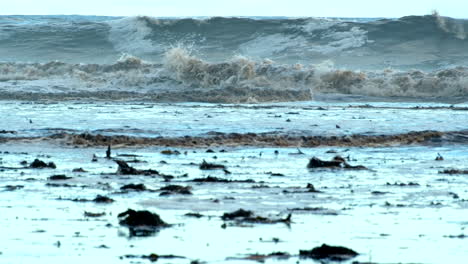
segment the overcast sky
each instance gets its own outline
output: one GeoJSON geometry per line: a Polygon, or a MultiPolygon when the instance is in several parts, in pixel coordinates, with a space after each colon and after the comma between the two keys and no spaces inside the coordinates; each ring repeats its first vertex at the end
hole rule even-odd
{"type": "Polygon", "coordinates": [[[143,0],[0,0],[0,14],[6,15],[17,14],[29,15],[34,14],[71,14],[125,16],[141,15],[156,16],[297,16],[340,17],[399,17],[409,15],[422,15],[429,14],[433,10],[438,10],[441,15],[462,18],[468,18],[468,0],[280,0],[143,0]]]}

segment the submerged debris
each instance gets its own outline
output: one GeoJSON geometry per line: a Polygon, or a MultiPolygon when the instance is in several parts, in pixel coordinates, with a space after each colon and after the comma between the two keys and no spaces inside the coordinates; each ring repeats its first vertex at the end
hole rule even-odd
{"type": "Polygon", "coordinates": [[[357,256],[358,253],[348,248],[339,246],[330,246],[326,244],[322,244],[322,246],[314,248],[311,250],[300,250],[299,255],[302,257],[317,259],[318,260],[327,259],[335,261],[343,261],[351,259],[357,256]]]}
{"type": "Polygon", "coordinates": [[[32,168],[36,168],[40,169],[45,168],[49,168],[56,169],[56,165],[52,162],[46,163],[44,161],[37,159],[35,159],[30,165],[29,167],[32,168]]]}
{"type": "Polygon", "coordinates": [[[114,160],[118,165],[119,166],[117,172],[117,174],[124,175],[159,175],[159,173],[158,171],[149,169],[150,170],[139,170],[132,167],[128,165],[125,161],[121,160],[114,160]]]}
{"type": "Polygon", "coordinates": [[[364,170],[368,169],[366,167],[361,165],[353,166],[347,163],[345,159],[340,156],[336,156],[330,161],[325,161],[320,159],[316,157],[312,157],[309,162],[307,166],[307,168],[311,169],[314,168],[328,168],[347,169],[351,169],[364,170]]]}

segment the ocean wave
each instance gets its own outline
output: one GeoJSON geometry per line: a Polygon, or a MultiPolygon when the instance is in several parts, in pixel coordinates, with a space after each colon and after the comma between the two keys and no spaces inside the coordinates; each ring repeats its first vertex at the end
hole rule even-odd
{"type": "Polygon", "coordinates": [[[298,63],[307,64],[314,64],[327,59],[332,60],[339,66],[351,69],[381,69],[386,66],[401,69],[417,68],[422,69],[437,69],[466,64],[468,60],[468,54],[466,50],[468,21],[444,17],[434,13],[433,15],[404,17],[399,19],[344,19],[322,18],[230,18],[216,17],[200,19],[189,18],[165,19],[142,16],[133,17],[25,16],[18,17],[0,16],[0,57],[2,61],[19,62],[46,62],[56,60],[72,63],[88,63],[108,64],[113,62],[123,53],[128,53],[149,61],[157,62],[164,59],[166,51],[177,45],[189,46],[198,51],[201,58],[212,61],[225,61],[235,55],[247,56],[259,59],[267,58],[286,64],[298,63]]]}
{"type": "Polygon", "coordinates": [[[209,62],[194,55],[187,49],[177,47],[167,51],[160,64],[151,63],[130,55],[124,55],[114,64],[74,64],[56,61],[45,63],[0,63],[0,98],[5,99],[89,99],[93,98],[136,99],[173,102],[191,101],[237,103],[242,102],[254,103],[259,102],[292,101],[312,100],[315,94],[335,93],[349,95],[361,95],[368,96],[425,98],[429,100],[468,96],[468,67],[457,67],[435,71],[410,70],[406,71],[390,69],[366,71],[359,71],[336,68],[330,61],[306,66],[299,64],[280,64],[270,60],[255,60],[241,56],[235,56],[223,62],[209,62]]]}

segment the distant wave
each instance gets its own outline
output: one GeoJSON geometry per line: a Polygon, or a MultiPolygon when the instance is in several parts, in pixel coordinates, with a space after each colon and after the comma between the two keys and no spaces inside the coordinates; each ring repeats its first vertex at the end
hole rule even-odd
{"type": "Polygon", "coordinates": [[[242,102],[260,102],[311,100],[315,94],[331,93],[389,97],[413,97],[430,99],[458,97],[468,97],[468,67],[458,67],[432,71],[410,70],[374,70],[360,71],[336,68],[331,64],[324,63],[306,66],[299,64],[279,64],[269,60],[259,61],[240,56],[235,56],[223,62],[209,62],[191,54],[189,50],[178,47],[168,50],[159,64],[146,62],[134,56],[126,55],[114,64],[75,64],[56,61],[45,63],[0,63],[0,99],[22,99],[26,100],[45,99],[65,100],[70,99],[132,99],[173,102],[191,101],[237,103],[242,102]]]}
{"type": "Polygon", "coordinates": [[[2,61],[15,62],[46,62],[56,60],[72,63],[88,63],[111,64],[123,53],[128,53],[148,61],[159,62],[164,58],[166,51],[177,45],[182,45],[196,50],[201,58],[211,61],[225,61],[236,55],[247,56],[256,59],[269,59],[282,63],[316,64],[324,60],[332,60],[336,65],[350,69],[381,69],[388,67],[403,69],[415,68],[429,70],[464,65],[468,63],[467,38],[468,21],[433,15],[424,16],[411,16],[398,19],[377,19],[273,18],[264,19],[215,17],[203,19],[158,19],[150,17],[91,17],[69,16],[0,16],[0,57],[2,61]]]}

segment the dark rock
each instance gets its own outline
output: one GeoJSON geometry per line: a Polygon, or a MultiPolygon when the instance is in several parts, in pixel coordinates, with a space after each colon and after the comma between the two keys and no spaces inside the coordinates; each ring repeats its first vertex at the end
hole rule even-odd
{"type": "Polygon", "coordinates": [[[69,177],[65,175],[53,175],[51,176],[47,179],[52,180],[65,180],[72,179],[72,177],[69,177]]]}
{"type": "Polygon", "coordinates": [[[159,215],[153,213],[146,210],[140,211],[136,211],[132,209],[128,209],[128,210],[117,215],[119,219],[121,219],[119,223],[126,226],[131,227],[145,226],[156,227],[165,227],[170,226],[162,220],[159,215]]]}
{"type": "Polygon", "coordinates": [[[222,169],[226,169],[226,167],[224,165],[218,164],[209,163],[204,160],[203,161],[200,165],[199,167],[201,170],[205,170],[222,169]]]}
{"type": "Polygon", "coordinates": [[[437,153],[437,157],[434,159],[437,161],[443,161],[444,160],[443,156],[439,153],[437,153]]]}
{"type": "Polygon", "coordinates": [[[35,159],[30,165],[31,168],[38,168],[40,169],[45,168],[49,168],[56,169],[56,165],[52,162],[46,163],[44,161],[37,159],[35,159]]]}
{"type": "Polygon", "coordinates": [[[99,203],[110,203],[114,202],[114,200],[110,198],[105,196],[97,195],[95,199],[93,199],[94,202],[99,203]]]}
{"type": "Polygon", "coordinates": [[[302,257],[306,257],[315,259],[319,260],[326,259],[337,261],[342,261],[351,259],[357,256],[358,253],[348,248],[343,247],[339,246],[331,246],[324,244],[321,246],[315,248],[311,250],[300,250],[299,255],[302,257]]]}
{"type": "Polygon", "coordinates": [[[314,168],[323,168],[342,169],[356,169],[358,170],[363,169],[367,169],[366,167],[361,165],[353,166],[347,163],[345,159],[340,156],[336,156],[330,161],[325,161],[315,157],[311,158],[307,166],[307,168],[311,169],[314,168]]]}
{"type": "Polygon", "coordinates": [[[143,184],[128,184],[123,186],[119,189],[124,190],[128,190],[143,191],[147,190],[146,186],[143,184]]]}

